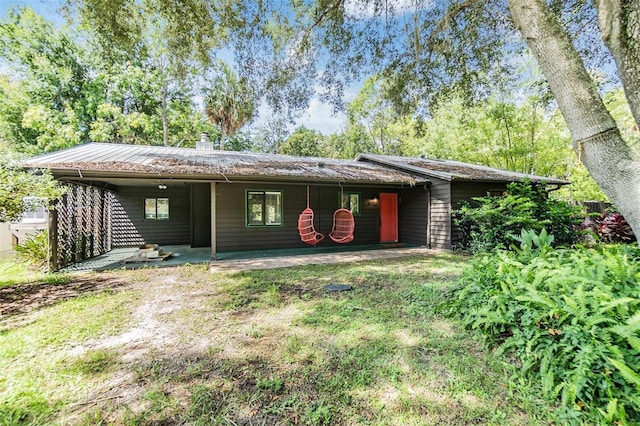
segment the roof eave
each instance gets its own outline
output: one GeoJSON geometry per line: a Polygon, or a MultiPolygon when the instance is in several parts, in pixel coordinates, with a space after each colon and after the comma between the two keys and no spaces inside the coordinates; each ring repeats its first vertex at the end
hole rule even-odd
{"type": "Polygon", "coordinates": [[[272,182],[305,183],[341,184],[356,185],[399,186],[412,186],[427,183],[425,179],[409,179],[405,180],[389,179],[384,180],[368,179],[350,179],[342,177],[338,177],[284,176],[210,174],[182,174],[138,172],[113,172],[77,169],[50,169],[57,179],[72,181],[82,180],[137,179],[142,180],[146,179],[163,180],[214,182],[231,182],[235,181],[242,182],[272,182]]]}
{"type": "Polygon", "coordinates": [[[528,179],[534,182],[544,182],[553,185],[567,185],[571,182],[551,178],[545,179],[545,177],[527,176],[521,176],[510,178],[478,178],[457,176],[453,174],[433,171],[416,166],[402,164],[394,161],[377,158],[373,158],[366,154],[359,154],[355,161],[367,161],[382,165],[386,165],[400,171],[415,173],[425,176],[437,178],[449,181],[470,182],[485,182],[489,183],[498,182],[516,182],[528,179]]]}
{"type": "Polygon", "coordinates": [[[481,182],[485,183],[500,182],[520,182],[528,179],[533,182],[537,183],[541,183],[543,182],[550,185],[567,185],[571,182],[563,181],[551,178],[547,179],[542,178],[520,177],[516,179],[500,179],[478,178],[456,177],[454,176],[452,180],[458,182],[481,182]]]}

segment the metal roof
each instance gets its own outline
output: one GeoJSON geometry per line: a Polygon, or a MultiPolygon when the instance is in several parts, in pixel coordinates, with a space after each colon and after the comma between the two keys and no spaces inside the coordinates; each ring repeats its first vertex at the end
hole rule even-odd
{"type": "Polygon", "coordinates": [[[355,183],[368,183],[410,185],[428,182],[427,178],[375,164],[341,159],[302,157],[280,155],[157,146],[102,143],[90,143],[26,159],[24,166],[28,168],[46,168],[51,170],[56,177],[73,177],[78,179],[123,178],[152,178],[163,177],[175,179],[270,180],[286,180],[302,182],[317,181],[355,183]]]}
{"type": "Polygon", "coordinates": [[[362,154],[357,157],[357,161],[373,163],[390,167],[414,174],[442,179],[450,181],[456,180],[465,181],[490,181],[513,182],[520,181],[528,179],[534,182],[545,182],[549,184],[569,184],[569,182],[551,177],[546,177],[510,171],[479,165],[472,164],[449,160],[440,160],[417,157],[409,157],[393,156],[370,154],[362,154]]]}

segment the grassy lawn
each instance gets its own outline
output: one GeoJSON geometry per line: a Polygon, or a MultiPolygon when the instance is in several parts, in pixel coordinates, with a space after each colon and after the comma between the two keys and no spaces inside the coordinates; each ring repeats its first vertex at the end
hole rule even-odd
{"type": "Polygon", "coordinates": [[[0,325],[0,424],[199,424],[244,425],[304,424],[313,425],[389,425],[548,424],[554,408],[538,398],[539,392],[526,383],[510,384],[511,368],[481,346],[473,336],[433,310],[446,289],[458,276],[467,259],[449,254],[340,265],[326,265],[226,274],[211,274],[202,266],[115,272],[93,276],[89,279],[119,281],[121,285],[93,291],[30,312],[2,317],[0,325]],[[340,282],[353,286],[352,292],[325,293],[323,285],[340,282]]]}
{"type": "Polygon", "coordinates": [[[0,288],[11,286],[18,284],[30,283],[35,282],[50,284],[56,285],[54,284],[67,283],[69,280],[69,276],[62,274],[58,274],[54,275],[37,272],[35,272],[23,263],[17,263],[10,257],[0,258],[0,288]]]}

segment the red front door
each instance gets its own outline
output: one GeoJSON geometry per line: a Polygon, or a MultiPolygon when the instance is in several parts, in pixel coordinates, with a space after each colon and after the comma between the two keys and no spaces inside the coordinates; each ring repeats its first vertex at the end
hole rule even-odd
{"type": "Polygon", "coordinates": [[[379,205],[380,219],[380,242],[384,243],[389,242],[398,242],[398,193],[380,193],[379,205]]]}

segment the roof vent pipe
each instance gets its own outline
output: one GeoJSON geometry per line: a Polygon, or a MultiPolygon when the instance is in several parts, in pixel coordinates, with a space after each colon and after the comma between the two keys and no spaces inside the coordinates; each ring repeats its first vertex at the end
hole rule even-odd
{"type": "Polygon", "coordinates": [[[210,141],[209,135],[208,132],[201,132],[200,141],[196,143],[196,149],[199,150],[213,150],[213,145],[210,141]]]}

